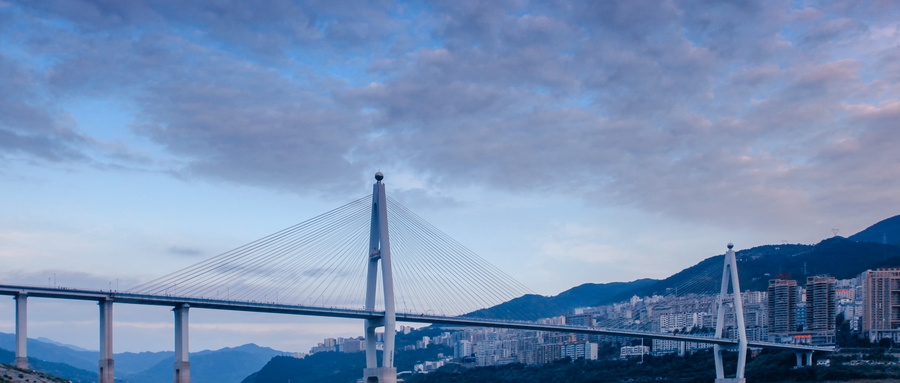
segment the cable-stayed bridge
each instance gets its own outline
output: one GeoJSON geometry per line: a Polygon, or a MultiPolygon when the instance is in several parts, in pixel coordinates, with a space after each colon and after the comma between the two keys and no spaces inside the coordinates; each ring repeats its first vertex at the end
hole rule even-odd
{"type": "Polygon", "coordinates": [[[602,323],[597,326],[576,326],[534,322],[528,305],[506,305],[502,317],[488,317],[478,312],[533,292],[434,227],[396,201],[386,196],[382,173],[377,173],[373,193],[326,213],[243,246],[123,292],[0,285],[0,295],[13,295],[16,300],[16,365],[27,369],[27,298],[75,299],[100,302],[100,346],[99,383],[113,382],[112,323],[113,303],[174,307],[175,351],[174,382],[190,382],[189,348],[189,308],[360,319],[364,321],[367,367],[363,373],[365,382],[395,382],[394,335],[396,321],[602,335],[713,344],[718,381],[743,381],[747,347],[781,348],[796,351],[810,362],[813,351],[832,351],[832,347],[749,341],[744,331],[742,300],[733,298],[739,290],[735,256],[730,244],[723,263],[676,287],[675,295],[687,296],[714,292],[705,309],[716,316],[715,333],[704,336],[647,331],[627,323],[602,323]],[[733,378],[725,378],[721,356],[728,349],[739,353],[738,366],[733,378]],[[734,337],[724,336],[726,310],[732,314],[737,330],[734,337]],[[376,351],[375,330],[384,327],[383,355],[379,362],[376,351]]]}

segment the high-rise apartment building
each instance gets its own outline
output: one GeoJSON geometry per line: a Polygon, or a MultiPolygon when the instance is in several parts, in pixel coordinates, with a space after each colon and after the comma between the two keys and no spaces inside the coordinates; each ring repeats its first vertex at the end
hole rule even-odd
{"type": "Polygon", "coordinates": [[[563,344],[559,343],[546,343],[538,346],[535,351],[535,358],[538,362],[542,364],[549,363],[562,357],[562,350],[563,344]]]}
{"type": "Polygon", "coordinates": [[[777,279],[769,280],[768,295],[768,324],[769,328],[768,332],[770,336],[779,337],[786,336],[793,332],[797,331],[797,324],[795,312],[797,306],[798,294],[799,289],[795,280],[777,279]]]}
{"type": "Polygon", "coordinates": [[[467,340],[459,340],[454,350],[454,356],[457,358],[461,358],[469,356],[473,354],[473,350],[472,343],[467,340]]]}
{"type": "Polygon", "coordinates": [[[885,338],[890,338],[900,342],[900,268],[883,268],[876,270],[868,270],[861,275],[864,279],[864,288],[865,302],[862,328],[872,342],[885,338]]]}
{"type": "Polygon", "coordinates": [[[582,342],[572,342],[564,344],[562,348],[562,357],[569,357],[573,360],[580,359],[593,360],[597,360],[598,356],[598,344],[596,343],[580,341],[582,342]]]}
{"type": "Polygon", "coordinates": [[[811,276],[807,278],[806,291],[806,331],[810,332],[815,342],[829,343],[833,343],[835,330],[836,306],[835,289],[836,279],[832,277],[820,276],[811,276]]]}

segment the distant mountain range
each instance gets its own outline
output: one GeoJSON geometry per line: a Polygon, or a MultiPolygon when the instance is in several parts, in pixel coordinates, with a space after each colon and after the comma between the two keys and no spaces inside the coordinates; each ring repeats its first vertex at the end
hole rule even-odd
{"type": "MultiPolygon", "coordinates": [[[[900,267],[900,215],[879,222],[862,231],[847,238],[833,237],[814,245],[793,244],[765,245],[736,252],[741,290],[766,291],[769,280],[780,274],[788,274],[804,286],[808,275],[830,275],[840,279],[853,278],[865,270],[883,267],[900,267]]],[[[710,257],[663,280],[643,279],[633,281],[598,284],[589,283],[580,285],[554,296],[526,295],[498,305],[470,313],[465,316],[520,320],[529,320],[564,315],[577,308],[604,305],[624,301],[635,295],[640,297],[670,293],[681,287],[691,286],[693,292],[716,293],[720,287],[718,283],[724,258],[724,254],[710,257]]]]}
{"type": "MultiPolygon", "coordinates": [[[[197,383],[239,383],[249,375],[259,370],[269,362],[273,357],[287,353],[268,348],[260,347],[254,344],[247,344],[233,348],[225,348],[213,351],[208,350],[190,354],[191,372],[191,381],[197,383]]],[[[123,380],[129,383],[153,383],[171,381],[173,377],[174,353],[166,352],[166,358],[142,372],[122,375],[123,380]]],[[[116,361],[118,367],[118,359],[116,361]]]]}
{"type": "MultiPolygon", "coordinates": [[[[252,344],[247,344],[234,348],[225,348],[213,351],[206,350],[190,354],[192,381],[196,383],[238,383],[251,374],[261,369],[272,357],[286,353],[252,344]]],[[[71,380],[75,383],[96,382],[99,357],[98,351],[90,351],[44,339],[40,340],[28,339],[27,345],[30,365],[36,370],[71,380]]],[[[174,352],[151,352],[133,353],[127,352],[114,354],[116,381],[126,383],[153,383],[169,381],[173,379],[174,352]]],[[[0,333],[0,363],[12,364],[14,360],[15,338],[14,334],[0,333]]]]}

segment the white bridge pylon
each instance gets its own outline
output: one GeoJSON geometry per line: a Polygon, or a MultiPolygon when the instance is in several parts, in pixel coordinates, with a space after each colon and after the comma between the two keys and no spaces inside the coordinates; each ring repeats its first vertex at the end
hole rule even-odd
{"type": "Polygon", "coordinates": [[[366,359],[366,367],[363,374],[365,383],[393,383],[397,381],[394,363],[394,353],[395,327],[396,320],[390,245],[386,204],[385,186],[382,182],[384,175],[379,171],[375,175],[376,182],[373,186],[370,237],[367,278],[365,310],[375,311],[379,260],[381,264],[385,314],[380,320],[365,320],[366,359]],[[376,328],[384,326],[383,354],[381,366],[377,364],[376,335],[376,328]]]}
{"type": "Polygon", "coordinates": [[[746,381],[744,376],[747,351],[747,339],[744,318],[744,313],[736,263],[736,256],[733,250],[733,243],[728,243],[724,261],[720,293],[717,300],[717,321],[715,337],[722,340],[725,322],[725,299],[728,293],[729,285],[731,286],[738,336],[738,342],[736,346],[723,347],[717,343],[714,347],[714,352],[716,375],[716,383],[742,383],[746,381]],[[735,348],[738,352],[738,359],[736,372],[734,378],[725,378],[722,353],[727,350],[735,348]]]}

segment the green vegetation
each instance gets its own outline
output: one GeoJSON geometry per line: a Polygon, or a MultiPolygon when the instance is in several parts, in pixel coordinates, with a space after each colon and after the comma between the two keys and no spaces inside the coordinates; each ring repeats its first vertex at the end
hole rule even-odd
{"type": "Polygon", "coordinates": [[[900,376],[900,368],[895,364],[896,359],[876,349],[871,354],[859,353],[842,353],[818,356],[822,359],[829,359],[830,366],[814,366],[795,369],[796,358],[793,352],[763,352],[747,364],[747,380],[754,382],[809,382],[832,381],[883,380],[897,381],[900,376]]]}
{"type": "Polygon", "coordinates": [[[865,242],[882,243],[886,238],[888,244],[900,245],[900,215],[898,215],[881,221],[858,233],[849,237],[849,239],[856,241],[865,242]]]}
{"type": "MultiPolygon", "coordinates": [[[[352,353],[324,352],[313,354],[301,359],[290,357],[276,356],[258,372],[246,378],[242,383],[281,383],[289,381],[294,382],[318,382],[355,383],[361,376],[365,363],[365,352],[352,353]]],[[[452,355],[452,348],[440,345],[430,345],[425,349],[421,349],[409,351],[400,351],[396,353],[395,361],[398,371],[412,371],[415,364],[430,360],[438,360],[438,354],[452,355]]],[[[379,359],[382,357],[379,351],[379,359]]]]}
{"type": "Polygon", "coordinates": [[[742,289],[765,291],[769,280],[779,273],[787,273],[797,280],[799,284],[805,285],[805,275],[830,275],[839,279],[853,278],[868,269],[876,269],[880,267],[894,267],[900,265],[900,247],[893,245],[885,245],[878,243],[858,242],[840,237],[834,237],[822,241],[814,246],[810,246],[805,250],[799,249],[785,254],[782,246],[766,246],[737,253],[741,259],[739,266],[742,289]]]}
{"type": "MultiPolygon", "coordinates": [[[[710,382],[715,379],[712,352],[700,352],[683,358],[673,355],[645,357],[643,363],[637,358],[626,360],[571,361],[566,359],[539,366],[529,366],[518,364],[468,369],[456,364],[446,366],[431,374],[413,376],[405,381],[413,383],[461,383],[476,382],[521,383],[559,381],[579,383],[624,382],[668,382],[677,383],[710,382]]],[[[856,380],[897,380],[900,376],[900,368],[883,359],[879,361],[870,359],[857,365],[849,365],[852,360],[864,360],[868,357],[878,358],[878,355],[829,355],[831,367],[815,366],[795,369],[796,358],[793,352],[764,351],[747,363],[746,377],[748,381],[756,383],[839,381],[856,380]]],[[[726,373],[735,371],[736,353],[725,353],[726,373]]]]}
{"type": "Polygon", "coordinates": [[[24,370],[5,364],[0,364],[0,383],[12,383],[17,377],[20,382],[21,380],[39,383],[69,383],[69,379],[64,379],[35,371],[24,370]]]}
{"type": "MultiPolygon", "coordinates": [[[[657,357],[646,356],[642,364],[639,358],[624,360],[572,361],[567,358],[543,365],[528,366],[520,364],[466,369],[458,365],[448,365],[431,374],[414,376],[406,381],[415,383],[472,382],[514,382],[529,383],[561,381],[576,383],[599,382],[619,382],[631,380],[635,382],[710,382],[715,380],[712,353],[704,352],[682,358],[672,355],[657,357]]],[[[734,361],[729,361],[732,366],[734,361]]]]}
{"type": "Polygon", "coordinates": [[[273,358],[259,371],[244,379],[242,383],[297,382],[344,382],[351,383],[356,381],[360,377],[365,364],[365,358],[364,353],[352,353],[324,352],[313,354],[301,359],[284,356],[277,356],[273,358]]]}
{"type": "MultiPolygon", "coordinates": [[[[458,364],[450,364],[431,374],[407,375],[403,380],[414,383],[520,382],[524,383],[535,382],[562,381],[575,383],[630,382],[667,382],[676,383],[709,382],[714,380],[713,354],[707,351],[681,357],[674,355],[646,356],[642,363],[638,357],[627,360],[612,359],[592,361],[564,359],[543,365],[529,366],[518,364],[473,368],[464,367],[458,364]]],[[[892,357],[878,347],[867,351],[818,356],[830,359],[830,366],[817,366],[795,369],[796,355],[791,352],[764,351],[749,361],[747,367],[747,381],[763,383],[865,380],[900,380],[900,368],[894,365],[892,357]]],[[[364,366],[364,352],[350,354],[330,352],[314,354],[303,359],[287,357],[275,357],[259,372],[245,379],[243,383],[312,382],[354,383],[359,377],[364,366]]],[[[399,371],[410,370],[415,363],[436,358],[438,352],[448,353],[450,348],[433,346],[428,349],[402,352],[398,353],[397,363],[399,371]]],[[[726,372],[733,372],[736,364],[736,353],[725,353],[726,372]]]]}
{"type": "MultiPolygon", "coordinates": [[[[65,382],[70,381],[74,383],[92,383],[97,381],[97,372],[92,372],[76,368],[64,363],[51,362],[29,357],[29,367],[38,372],[52,376],[63,377],[65,382]]],[[[0,349],[0,363],[9,364],[13,363],[15,358],[15,354],[8,350],[0,349]]]]}

